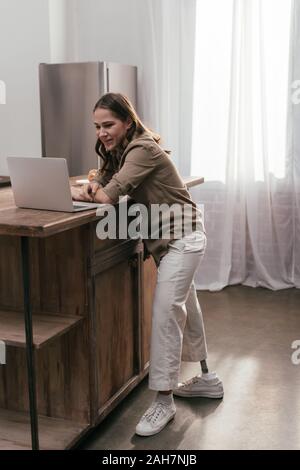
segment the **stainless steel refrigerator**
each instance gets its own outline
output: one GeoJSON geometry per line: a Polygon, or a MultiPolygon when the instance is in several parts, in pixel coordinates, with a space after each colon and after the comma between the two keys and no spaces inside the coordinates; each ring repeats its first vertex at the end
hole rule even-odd
{"type": "Polygon", "coordinates": [[[124,93],[137,107],[137,67],[107,62],[89,62],[85,63],[40,64],[39,71],[41,119],[42,147],[42,157],[61,157],[67,159],[70,177],[86,174],[90,169],[98,167],[99,162],[94,149],[96,141],[95,128],[93,122],[93,107],[102,94],[110,91],[124,93]]]}

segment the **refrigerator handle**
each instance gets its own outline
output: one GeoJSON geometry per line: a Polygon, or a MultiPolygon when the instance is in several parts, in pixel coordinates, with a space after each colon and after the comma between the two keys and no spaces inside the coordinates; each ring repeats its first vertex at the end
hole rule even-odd
{"type": "Polygon", "coordinates": [[[110,67],[106,66],[106,92],[109,92],[110,91],[109,78],[109,68],[110,67]]]}

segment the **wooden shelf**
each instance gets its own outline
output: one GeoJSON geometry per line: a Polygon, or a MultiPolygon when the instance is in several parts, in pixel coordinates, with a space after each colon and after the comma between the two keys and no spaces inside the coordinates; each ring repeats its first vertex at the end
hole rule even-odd
{"type": "Polygon", "coordinates": [[[6,186],[10,186],[10,178],[6,176],[0,176],[0,187],[6,186]]]}
{"type": "MultiPolygon", "coordinates": [[[[42,347],[59,336],[65,333],[81,321],[84,318],[79,316],[75,317],[52,315],[39,315],[35,314],[32,316],[33,332],[33,340],[34,346],[37,350],[42,347]]],[[[6,311],[0,311],[0,340],[4,341],[6,345],[25,348],[26,347],[24,314],[22,312],[6,311]]]]}
{"type": "MultiPolygon", "coordinates": [[[[68,420],[39,416],[38,420],[39,430],[39,437],[40,449],[47,450],[60,450],[70,448],[80,437],[89,426],[88,424],[78,423],[68,420]]],[[[9,411],[11,410],[0,409],[0,450],[27,450],[31,449],[31,437],[29,413],[9,411]]]]}

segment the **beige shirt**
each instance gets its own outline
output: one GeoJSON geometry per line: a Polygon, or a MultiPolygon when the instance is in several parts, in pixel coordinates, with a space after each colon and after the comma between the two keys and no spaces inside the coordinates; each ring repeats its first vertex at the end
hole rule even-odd
{"type": "MultiPolygon", "coordinates": [[[[118,160],[117,156],[112,156],[105,171],[99,170],[94,179],[100,183],[107,196],[117,203],[120,196],[129,195],[134,201],[147,207],[149,217],[148,222],[149,232],[148,237],[144,237],[144,242],[148,251],[152,254],[157,265],[162,257],[167,253],[170,240],[181,237],[196,230],[205,231],[202,220],[202,215],[196,205],[191,199],[189,192],[170,157],[153,139],[149,134],[145,133],[130,142],[118,160]],[[155,234],[150,238],[150,218],[152,207],[165,204],[169,207],[175,204],[185,210],[184,215],[184,225],[182,216],[171,216],[170,235],[166,238],[154,230],[155,234]],[[183,224],[182,234],[178,237],[178,231],[183,224]]],[[[159,224],[160,232],[164,226],[164,218],[170,220],[170,211],[165,211],[161,217],[159,224]]]]}

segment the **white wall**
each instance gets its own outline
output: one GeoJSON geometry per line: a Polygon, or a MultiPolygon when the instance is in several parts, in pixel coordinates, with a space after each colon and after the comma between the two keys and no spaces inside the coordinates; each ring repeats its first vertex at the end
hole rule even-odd
{"type": "Polygon", "coordinates": [[[41,155],[40,130],[40,117],[38,79],[38,62],[49,62],[49,27],[48,0],[0,0],[0,78],[6,85],[6,104],[0,104],[0,174],[7,174],[6,156],[37,156],[41,155]]]}
{"type": "Polygon", "coordinates": [[[150,28],[149,23],[149,15],[147,15],[147,6],[148,0],[99,0],[65,0],[67,5],[67,20],[65,35],[66,42],[65,46],[65,61],[108,61],[138,66],[138,77],[139,109],[141,116],[150,122],[152,117],[148,108],[145,113],[143,107],[143,97],[146,93],[151,96],[151,89],[153,85],[153,67],[148,76],[144,76],[145,63],[152,59],[147,54],[147,42],[149,43],[150,28]]]}
{"type": "Polygon", "coordinates": [[[10,155],[41,155],[38,74],[38,62],[98,61],[105,60],[138,66],[138,106],[141,117],[150,128],[162,134],[166,148],[171,148],[173,158],[183,175],[189,173],[186,162],[189,158],[192,105],[191,97],[192,86],[193,28],[192,22],[195,0],[89,0],[0,0],[0,79],[7,84],[7,105],[0,105],[0,174],[7,174],[5,158],[10,155]],[[185,23],[185,30],[180,30],[185,23]]]}
{"type": "Polygon", "coordinates": [[[137,22],[137,14],[138,8],[142,8],[145,2],[140,0],[66,0],[67,4],[67,14],[68,18],[66,35],[68,42],[67,46],[68,56],[68,60],[82,61],[105,60],[131,64],[135,65],[138,58],[138,48],[139,34],[137,22]]]}
{"type": "Polygon", "coordinates": [[[7,105],[0,105],[0,174],[7,174],[6,157],[11,155],[34,156],[41,156],[39,94],[38,79],[38,62],[90,61],[107,60],[140,66],[141,51],[140,46],[140,29],[137,15],[138,9],[143,9],[147,4],[142,0],[65,0],[0,0],[0,80],[6,84],[7,105]]]}
{"type": "Polygon", "coordinates": [[[138,66],[138,108],[140,116],[149,127],[162,135],[164,147],[172,150],[172,157],[182,174],[189,175],[190,169],[193,73],[195,0],[105,0],[65,0],[67,4],[67,16],[65,53],[67,61],[108,60],[138,66]]]}

